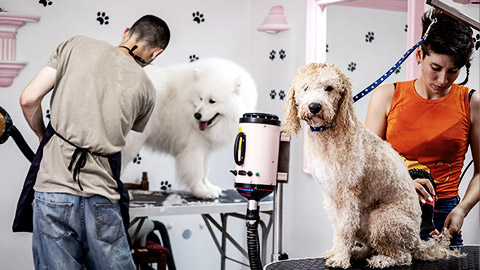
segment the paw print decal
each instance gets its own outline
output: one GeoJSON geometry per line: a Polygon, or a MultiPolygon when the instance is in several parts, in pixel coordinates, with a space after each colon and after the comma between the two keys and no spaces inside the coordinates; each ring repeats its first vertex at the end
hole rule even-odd
{"type": "Polygon", "coordinates": [[[352,72],[355,70],[356,70],[356,63],[352,62],[348,65],[348,70],[352,72]]]}
{"type": "Polygon", "coordinates": [[[374,39],[374,32],[369,32],[364,36],[366,37],[365,40],[366,42],[370,42],[371,43],[374,39]]]}
{"type": "Polygon", "coordinates": [[[97,19],[95,20],[99,21],[100,25],[106,24],[105,25],[109,24],[108,19],[109,21],[109,17],[108,15],[107,17],[105,12],[98,12],[97,15],[97,19]]]}
{"type": "Polygon", "coordinates": [[[275,90],[271,90],[269,95],[272,100],[275,99],[276,95],[276,91],[275,90]]]}
{"type": "Polygon", "coordinates": [[[480,46],[480,34],[478,34],[474,37],[473,38],[474,46],[476,50],[479,50],[480,46]]]}
{"type": "Polygon", "coordinates": [[[279,93],[279,97],[281,100],[285,100],[284,99],[286,95],[284,90],[280,90],[279,93]]]}
{"type": "Polygon", "coordinates": [[[46,118],[50,119],[50,111],[48,108],[46,111],[46,118]]]}
{"type": "Polygon", "coordinates": [[[329,51],[329,47],[327,43],[326,45],[326,51],[328,54],[329,51]]]}
{"type": "Polygon", "coordinates": [[[135,158],[134,156],[133,163],[136,164],[140,164],[142,159],[140,155],[141,154],[137,154],[135,158]]]}
{"type": "Polygon", "coordinates": [[[53,3],[52,1],[48,0],[40,0],[39,3],[43,5],[45,7],[47,7],[47,5],[52,5],[53,3]]]}
{"type": "Polygon", "coordinates": [[[408,32],[408,24],[406,24],[404,30],[406,32],[408,32]]]}
{"type": "Polygon", "coordinates": [[[168,183],[168,181],[161,181],[160,186],[160,190],[163,191],[167,191],[171,189],[171,184],[168,183]]]}
{"type": "Polygon", "coordinates": [[[273,60],[275,59],[276,51],[274,50],[272,50],[269,55],[270,60],[274,61],[273,60]]]}
{"type": "Polygon", "coordinates": [[[196,13],[195,11],[192,15],[193,17],[193,21],[197,22],[199,25],[200,23],[205,21],[204,15],[200,13],[197,11],[196,13]]]}
{"type": "Polygon", "coordinates": [[[189,58],[190,62],[195,62],[193,61],[200,60],[198,59],[200,58],[195,55],[190,55],[189,58]]]}
{"type": "Polygon", "coordinates": [[[401,66],[400,66],[395,70],[395,74],[399,74],[401,70],[401,66]]]}
{"type": "Polygon", "coordinates": [[[286,53],[282,48],[279,52],[279,55],[280,59],[284,60],[285,57],[286,59],[286,53]]]}

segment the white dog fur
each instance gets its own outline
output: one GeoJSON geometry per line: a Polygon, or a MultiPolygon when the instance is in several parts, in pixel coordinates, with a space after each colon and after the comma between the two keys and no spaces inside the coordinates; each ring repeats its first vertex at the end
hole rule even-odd
{"type": "Polygon", "coordinates": [[[444,236],[440,242],[436,240],[422,241],[419,236],[421,217],[421,210],[415,188],[405,163],[400,156],[390,145],[368,130],[356,116],[354,111],[350,80],[337,67],[313,63],[299,69],[292,81],[285,106],[285,130],[287,134],[298,133],[301,127],[300,121],[304,120],[311,127],[324,127],[323,131],[314,132],[308,129],[305,140],[306,161],[313,178],[320,184],[325,196],[325,206],[334,228],[333,248],[325,253],[326,264],[331,267],[351,267],[350,258],[368,258],[369,267],[381,268],[399,265],[410,265],[412,259],[433,260],[459,254],[448,249],[449,236],[444,236]],[[362,244],[363,248],[354,247],[356,241],[362,244]]]}
{"type": "Polygon", "coordinates": [[[211,58],[184,64],[179,64],[162,68],[153,66],[148,66],[144,68],[157,90],[157,100],[155,109],[152,116],[143,133],[131,132],[127,137],[127,143],[123,155],[123,168],[134,158],[143,146],[156,152],[168,153],[175,158],[177,180],[181,181],[194,196],[201,198],[217,198],[221,192],[221,188],[211,183],[208,178],[210,155],[212,151],[229,143],[233,144],[235,136],[238,131],[239,118],[246,112],[254,111],[257,100],[257,91],[255,83],[247,71],[233,62],[225,59],[211,58]]]}

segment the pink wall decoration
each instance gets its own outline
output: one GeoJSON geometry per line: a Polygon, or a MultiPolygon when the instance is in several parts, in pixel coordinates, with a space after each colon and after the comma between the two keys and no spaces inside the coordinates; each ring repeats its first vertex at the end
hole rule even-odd
{"type": "Polygon", "coordinates": [[[13,82],[14,78],[18,75],[20,71],[26,64],[26,62],[22,62],[16,61],[16,38],[17,30],[28,22],[38,22],[41,18],[37,16],[18,14],[8,12],[0,12],[0,87],[9,87],[13,82]]]}
{"type": "Polygon", "coordinates": [[[285,16],[285,12],[283,6],[279,5],[277,6],[273,6],[270,10],[269,14],[265,19],[261,26],[257,28],[257,30],[271,34],[275,34],[279,32],[284,31],[290,30],[290,27],[287,22],[287,17],[285,16]]]}

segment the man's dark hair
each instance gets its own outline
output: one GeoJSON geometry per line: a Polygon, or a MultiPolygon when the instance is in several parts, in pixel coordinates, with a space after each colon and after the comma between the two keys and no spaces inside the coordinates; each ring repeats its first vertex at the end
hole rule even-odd
{"type": "Polygon", "coordinates": [[[425,13],[422,19],[423,30],[422,35],[424,35],[432,20],[436,19],[437,21],[432,25],[427,37],[421,46],[424,53],[424,57],[432,52],[439,54],[443,54],[451,56],[454,58],[454,64],[457,68],[461,68],[466,65],[467,70],[466,80],[460,84],[463,85],[467,83],[468,79],[471,58],[473,53],[474,46],[473,39],[473,32],[471,28],[454,18],[435,9],[433,9],[425,13]]]}
{"type": "Polygon", "coordinates": [[[162,49],[166,48],[169,42],[170,38],[170,31],[168,26],[165,21],[153,15],[145,15],[139,19],[134,23],[130,29],[131,35],[135,35],[138,40],[144,41],[148,48],[154,48],[158,47],[162,49]]]}

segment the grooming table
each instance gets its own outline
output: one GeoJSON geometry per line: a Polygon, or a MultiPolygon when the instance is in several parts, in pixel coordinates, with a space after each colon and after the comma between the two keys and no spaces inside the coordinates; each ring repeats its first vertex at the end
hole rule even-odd
{"type": "MultiPolygon", "coordinates": [[[[465,257],[457,258],[444,259],[431,262],[419,261],[414,260],[410,266],[392,267],[386,269],[391,270],[465,270],[478,270],[479,268],[480,245],[467,245],[460,247],[461,252],[467,254],[465,257]]],[[[339,269],[335,268],[325,267],[325,258],[308,258],[306,259],[294,259],[274,262],[267,265],[264,269],[267,270],[310,270],[333,269],[339,269]]],[[[352,266],[351,270],[369,269],[365,260],[360,261],[352,261],[352,266]]]]}
{"type": "MultiPolygon", "coordinates": [[[[247,200],[243,197],[234,189],[223,190],[218,199],[198,199],[189,193],[181,191],[164,192],[154,191],[130,190],[131,199],[129,212],[131,219],[130,226],[140,222],[135,233],[133,235],[133,239],[140,229],[145,219],[149,217],[172,215],[189,215],[200,214],[204,220],[207,227],[221,255],[221,269],[225,270],[225,260],[228,259],[248,267],[249,266],[226,255],[226,241],[228,240],[248,259],[248,253],[227,231],[227,220],[228,216],[244,219],[247,209],[247,200]],[[221,237],[220,242],[217,238],[211,225],[218,229],[221,233],[221,237]],[[210,214],[220,214],[220,223],[215,220],[210,214]]],[[[262,231],[261,235],[262,261],[266,260],[266,246],[267,238],[273,223],[273,196],[270,195],[260,201],[259,205],[261,212],[268,215],[268,224],[261,220],[259,222],[259,226],[262,231]]]]}

